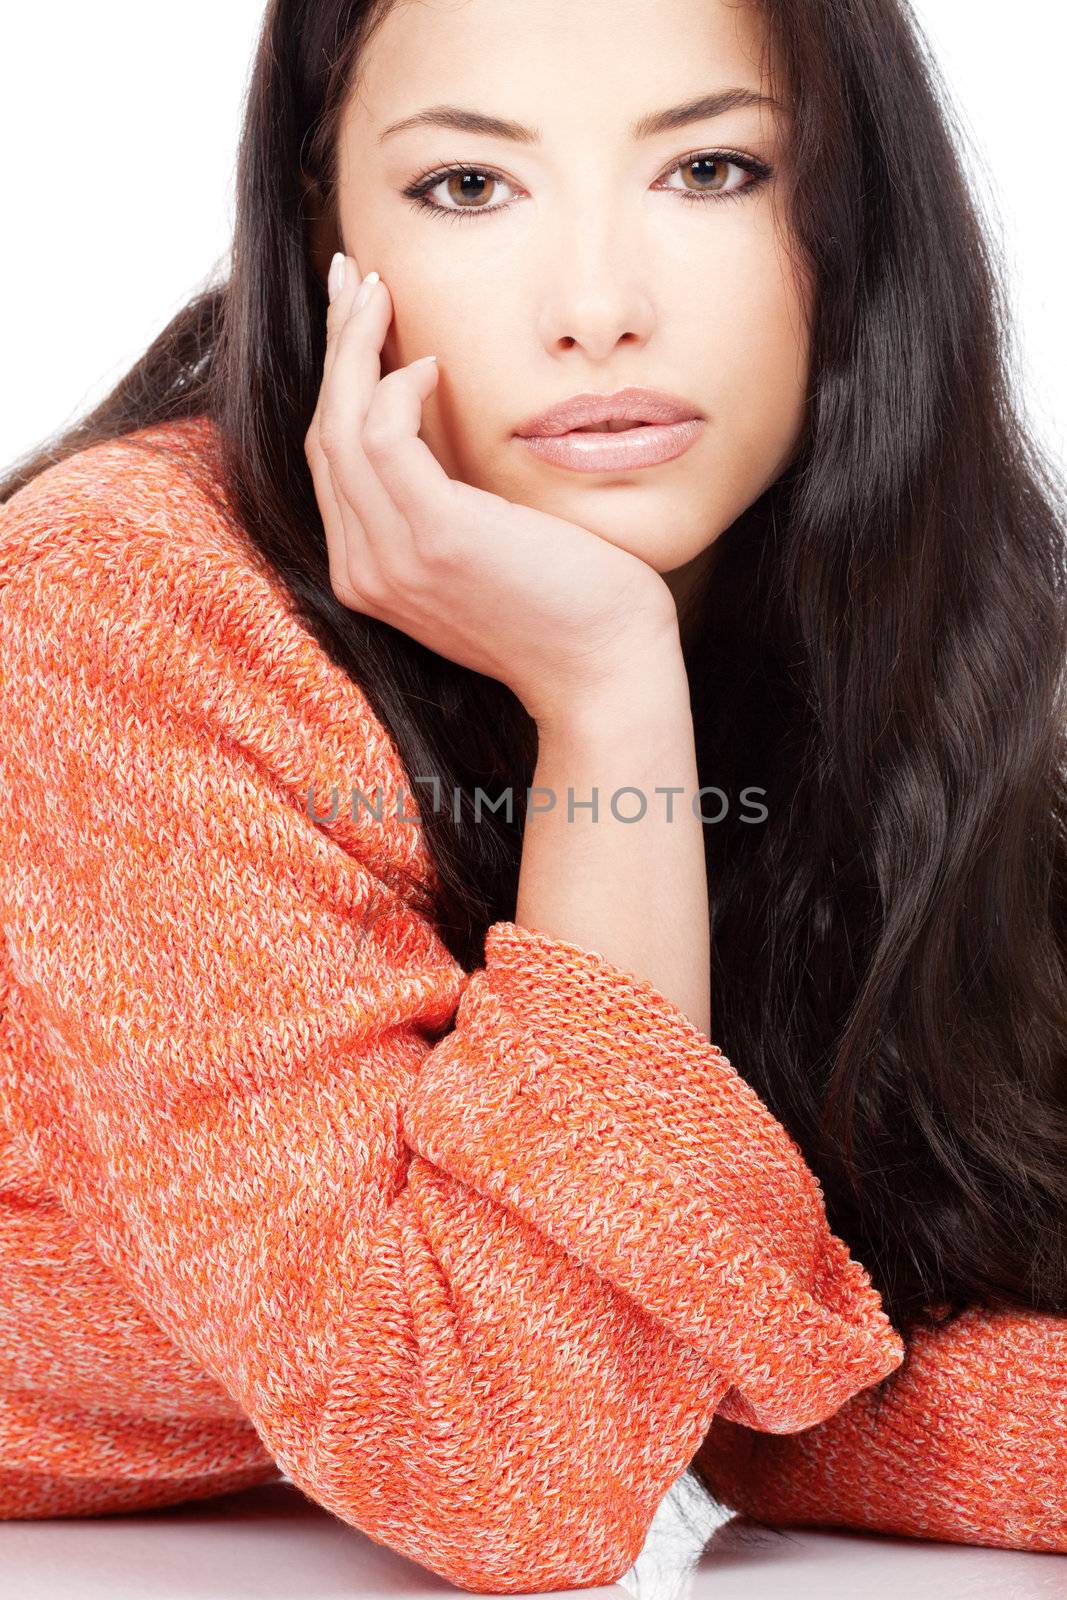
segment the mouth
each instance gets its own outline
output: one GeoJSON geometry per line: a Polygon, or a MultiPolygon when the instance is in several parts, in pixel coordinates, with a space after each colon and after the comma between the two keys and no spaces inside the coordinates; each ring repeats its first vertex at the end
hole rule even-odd
{"type": "Polygon", "coordinates": [[[591,423],[556,433],[518,436],[518,443],[544,462],[554,467],[577,472],[628,475],[640,469],[660,466],[684,454],[696,441],[706,426],[704,418],[688,418],[671,423],[657,424],[634,422],[591,423]]]}
{"type": "Polygon", "coordinates": [[[647,427],[653,425],[643,421],[623,420],[614,419],[591,423],[566,431],[574,433],[588,433],[592,432],[613,433],[627,431],[637,428],[647,427]]]}
{"type": "Polygon", "coordinates": [[[526,419],[515,431],[519,438],[550,438],[572,433],[621,433],[644,427],[662,427],[703,420],[700,409],[682,397],[664,390],[630,386],[614,392],[590,392],[573,395],[526,419]]]}

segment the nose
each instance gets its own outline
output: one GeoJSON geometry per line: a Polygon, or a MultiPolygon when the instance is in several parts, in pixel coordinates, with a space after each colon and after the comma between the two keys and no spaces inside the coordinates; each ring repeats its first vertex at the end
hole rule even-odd
{"type": "Polygon", "coordinates": [[[648,341],[656,318],[647,285],[648,252],[637,237],[623,238],[623,228],[599,207],[595,213],[587,209],[574,225],[556,236],[543,261],[543,269],[537,281],[546,286],[539,311],[540,333],[547,352],[552,355],[578,347],[593,361],[604,362],[620,343],[637,347],[648,341]]]}

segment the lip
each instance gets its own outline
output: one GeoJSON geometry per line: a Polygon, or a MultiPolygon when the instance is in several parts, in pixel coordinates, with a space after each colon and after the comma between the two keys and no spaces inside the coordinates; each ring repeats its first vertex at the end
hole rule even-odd
{"type": "Polygon", "coordinates": [[[674,423],[645,425],[618,432],[567,432],[563,434],[519,436],[521,444],[551,464],[573,470],[596,473],[627,472],[668,462],[687,451],[705,427],[703,418],[688,418],[674,423]]]}
{"type": "Polygon", "coordinates": [[[598,422],[619,420],[661,425],[673,424],[703,418],[699,408],[681,397],[662,390],[631,386],[611,393],[583,393],[574,395],[525,420],[514,430],[519,437],[555,437],[598,422]]]}

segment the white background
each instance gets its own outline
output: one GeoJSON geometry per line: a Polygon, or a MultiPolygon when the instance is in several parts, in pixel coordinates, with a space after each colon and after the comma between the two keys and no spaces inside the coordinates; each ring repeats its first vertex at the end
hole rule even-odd
{"type": "MultiPolygon", "coordinates": [[[[9,6],[0,37],[0,147],[4,167],[3,328],[4,381],[0,407],[0,469],[101,398],[194,290],[226,263],[232,221],[234,155],[251,58],[264,0],[189,0],[167,7],[136,0],[54,0],[51,5],[9,6]]],[[[937,55],[968,142],[965,152],[987,209],[988,225],[1005,253],[1016,332],[1015,378],[1031,428],[1061,464],[1067,456],[1067,325],[1063,158],[1065,132],[1063,66],[1067,30],[1059,0],[1017,0],[1009,7],[986,0],[915,0],[915,11],[937,55]]]]}

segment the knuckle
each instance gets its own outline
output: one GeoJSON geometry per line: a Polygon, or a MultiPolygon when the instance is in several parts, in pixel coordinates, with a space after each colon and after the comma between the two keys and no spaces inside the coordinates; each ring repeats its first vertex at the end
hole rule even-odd
{"type": "Polygon", "coordinates": [[[424,562],[435,576],[449,576],[458,572],[462,564],[460,548],[458,542],[447,537],[432,539],[424,549],[424,562]]]}
{"type": "Polygon", "coordinates": [[[394,599],[401,596],[408,597],[423,597],[433,592],[429,574],[424,564],[416,558],[401,557],[391,559],[387,575],[389,590],[394,599]]]}
{"type": "Polygon", "coordinates": [[[330,563],[330,586],[335,598],[348,607],[363,610],[369,609],[370,597],[365,579],[365,574],[353,571],[352,563],[342,554],[339,559],[330,563]]]}
{"type": "Polygon", "coordinates": [[[342,581],[332,586],[335,597],[347,610],[370,616],[375,616],[374,607],[365,595],[354,590],[342,581]]]}
{"type": "Polygon", "coordinates": [[[379,425],[372,425],[364,428],[362,436],[362,446],[366,454],[370,457],[379,457],[387,453],[394,443],[394,435],[388,430],[379,425]]]}
{"type": "Polygon", "coordinates": [[[454,571],[460,566],[463,554],[463,542],[453,529],[427,523],[420,518],[417,525],[412,521],[413,539],[421,564],[432,572],[437,574],[454,571]]]}
{"type": "Polygon", "coordinates": [[[318,445],[326,459],[333,462],[339,453],[340,443],[340,432],[336,418],[328,414],[324,414],[319,424],[318,431],[318,445]]]}
{"type": "MultiPolygon", "coordinates": [[[[381,614],[387,608],[389,596],[388,586],[379,575],[362,570],[358,575],[358,591],[363,609],[375,615],[381,614]]],[[[349,577],[349,585],[354,591],[357,587],[349,577]]]]}

